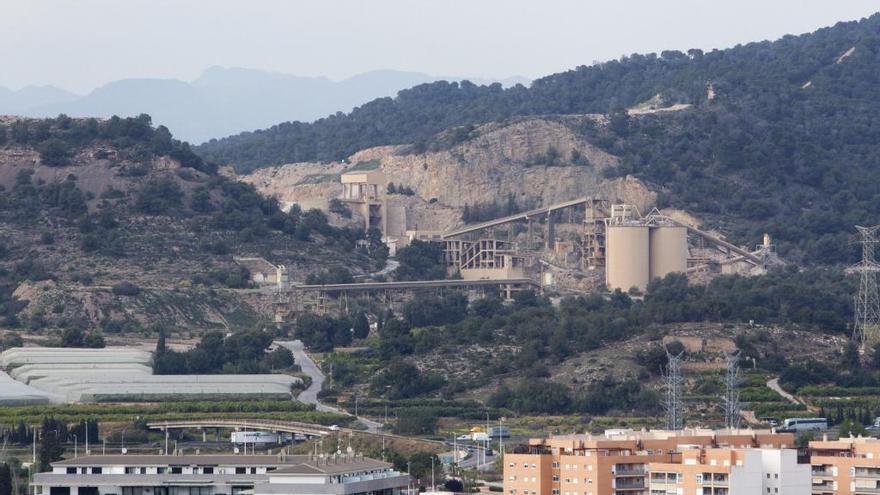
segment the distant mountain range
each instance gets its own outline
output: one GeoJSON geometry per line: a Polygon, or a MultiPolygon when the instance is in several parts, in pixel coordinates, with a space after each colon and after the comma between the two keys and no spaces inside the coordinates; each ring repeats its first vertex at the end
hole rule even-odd
{"type": "MultiPolygon", "coordinates": [[[[338,82],[322,77],[303,77],[250,69],[213,67],[191,82],[169,79],[125,79],[109,83],[84,96],[78,95],[50,86],[29,86],[17,91],[0,87],[0,113],[38,117],[54,117],[61,113],[76,117],[135,116],[142,113],[151,114],[154,123],[165,125],[179,138],[197,144],[208,140],[270,126],[281,121],[299,121],[308,122],[339,112],[347,112],[359,105],[374,99],[394,95],[400,90],[427,82],[468,79],[477,84],[489,84],[496,81],[477,78],[440,77],[414,72],[379,70],[357,75],[338,82]]],[[[515,77],[497,81],[506,86],[530,83],[526,78],[515,77]]]]}

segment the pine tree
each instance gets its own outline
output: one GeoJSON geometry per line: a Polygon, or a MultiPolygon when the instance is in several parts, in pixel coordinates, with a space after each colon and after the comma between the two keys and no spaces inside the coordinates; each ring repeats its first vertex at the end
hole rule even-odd
{"type": "Polygon", "coordinates": [[[66,438],[67,434],[67,430],[65,425],[47,417],[44,417],[38,448],[38,470],[41,472],[47,471],[50,467],[51,463],[61,459],[63,455],[64,450],[61,444],[62,438],[66,438]]]}
{"type": "Polygon", "coordinates": [[[363,312],[359,312],[355,318],[353,326],[353,332],[355,338],[360,339],[366,338],[369,334],[370,329],[368,320],[363,312]]]}
{"type": "Polygon", "coordinates": [[[158,331],[158,338],[155,353],[156,356],[159,357],[165,354],[166,350],[166,340],[165,331],[164,327],[159,326],[158,331]]]}
{"type": "Polygon", "coordinates": [[[12,495],[13,491],[12,472],[11,468],[7,463],[3,463],[0,467],[0,495],[12,495]]]}

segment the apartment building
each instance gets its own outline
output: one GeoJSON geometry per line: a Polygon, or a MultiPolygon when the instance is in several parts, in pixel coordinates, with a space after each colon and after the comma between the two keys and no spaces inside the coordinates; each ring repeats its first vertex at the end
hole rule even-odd
{"type": "Polygon", "coordinates": [[[504,461],[504,492],[509,495],[649,495],[648,467],[651,463],[666,464],[681,464],[683,448],[734,448],[743,449],[766,448],[776,449],[793,447],[794,437],[791,433],[776,434],[766,431],[741,430],[721,431],[688,429],[679,431],[653,431],[609,430],[601,435],[579,435],[557,436],[546,439],[532,439],[526,448],[526,453],[506,453],[504,461]]]}
{"type": "Polygon", "coordinates": [[[315,458],[308,456],[264,455],[110,455],[106,456],[83,456],[53,463],[51,472],[35,474],[33,479],[34,495],[331,495],[399,495],[405,491],[411,479],[408,475],[395,471],[390,464],[378,460],[349,455],[315,458]]]}
{"type": "Polygon", "coordinates": [[[730,495],[747,494],[798,495],[810,493],[811,477],[810,465],[798,463],[797,452],[793,449],[744,449],[683,447],[679,463],[652,463],[648,464],[649,480],[649,494],[654,495],[730,495]]]}
{"type": "Polygon", "coordinates": [[[849,438],[830,441],[826,439],[810,442],[809,447],[812,470],[812,495],[864,495],[880,493],[880,438],[849,438]]]}

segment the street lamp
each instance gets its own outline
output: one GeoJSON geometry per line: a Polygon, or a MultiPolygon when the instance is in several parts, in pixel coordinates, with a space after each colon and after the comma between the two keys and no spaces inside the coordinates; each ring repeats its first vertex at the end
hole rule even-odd
{"type": "Polygon", "coordinates": [[[122,443],[121,450],[124,455],[126,453],[125,444],[125,435],[127,428],[128,427],[124,427],[122,431],[122,434],[121,439],[122,443]]]}
{"type": "Polygon", "coordinates": [[[78,456],[78,439],[76,434],[75,433],[71,433],[71,434],[74,438],[75,442],[75,453],[74,457],[77,458],[78,456]]]}

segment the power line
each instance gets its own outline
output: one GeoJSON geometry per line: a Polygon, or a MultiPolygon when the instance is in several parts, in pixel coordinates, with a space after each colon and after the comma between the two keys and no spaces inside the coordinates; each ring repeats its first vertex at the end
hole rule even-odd
{"type": "Polygon", "coordinates": [[[739,366],[740,352],[736,351],[735,353],[726,355],[726,366],[725,389],[724,404],[725,426],[729,429],[739,429],[741,417],[740,387],[742,380],[739,374],[739,366]]]}
{"type": "Polygon", "coordinates": [[[664,407],[666,411],[666,428],[669,430],[679,430],[683,428],[684,420],[684,410],[682,400],[682,389],[684,381],[681,366],[683,360],[684,350],[677,355],[673,355],[666,349],[668,363],[664,372],[665,394],[665,398],[664,407]]]}
{"type": "Polygon", "coordinates": [[[880,226],[866,227],[856,226],[860,238],[859,242],[862,247],[862,258],[859,263],[848,268],[846,272],[858,274],[860,278],[858,291],[855,297],[855,316],[853,338],[859,346],[860,351],[864,353],[869,345],[873,345],[880,342],[880,303],[880,295],[878,295],[877,272],[880,271],[880,267],[875,260],[875,247],[877,243],[877,234],[880,226]]]}

